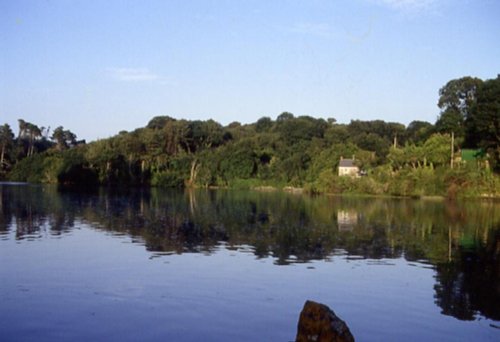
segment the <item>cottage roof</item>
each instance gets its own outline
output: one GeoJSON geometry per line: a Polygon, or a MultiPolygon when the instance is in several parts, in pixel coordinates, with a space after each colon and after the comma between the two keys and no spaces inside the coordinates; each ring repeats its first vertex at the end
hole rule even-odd
{"type": "Polygon", "coordinates": [[[354,160],[352,159],[341,159],[339,165],[339,167],[356,167],[356,165],[354,165],[354,160]]]}

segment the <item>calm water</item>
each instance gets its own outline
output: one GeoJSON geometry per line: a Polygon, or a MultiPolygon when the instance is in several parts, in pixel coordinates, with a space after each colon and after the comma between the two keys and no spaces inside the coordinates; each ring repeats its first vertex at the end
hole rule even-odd
{"type": "Polygon", "coordinates": [[[118,192],[102,191],[79,193],[38,186],[0,184],[0,341],[106,340],[131,341],[146,340],[179,341],[294,341],[298,317],[305,300],[310,299],[327,304],[347,322],[357,341],[500,341],[500,204],[489,202],[450,203],[443,201],[388,199],[351,199],[332,197],[311,198],[286,194],[232,191],[140,191],[118,192]]]}

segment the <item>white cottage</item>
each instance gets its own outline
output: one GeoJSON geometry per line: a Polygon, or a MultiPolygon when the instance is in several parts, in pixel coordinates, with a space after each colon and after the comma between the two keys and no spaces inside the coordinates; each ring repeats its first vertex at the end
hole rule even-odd
{"type": "Polygon", "coordinates": [[[359,177],[359,170],[358,166],[356,166],[354,162],[355,160],[353,156],[353,159],[345,159],[341,157],[341,159],[339,163],[339,168],[338,172],[339,176],[359,177]]]}

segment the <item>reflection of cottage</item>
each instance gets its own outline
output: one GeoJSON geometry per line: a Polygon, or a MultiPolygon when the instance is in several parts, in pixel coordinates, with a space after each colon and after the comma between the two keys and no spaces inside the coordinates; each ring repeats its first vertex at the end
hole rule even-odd
{"type": "Polygon", "coordinates": [[[341,159],[339,163],[339,167],[338,172],[339,176],[343,176],[358,177],[359,175],[359,170],[358,166],[356,166],[354,162],[355,162],[354,156],[353,155],[353,159],[345,159],[341,157],[341,159]]]}
{"type": "Polygon", "coordinates": [[[337,219],[338,227],[339,231],[351,231],[357,223],[358,219],[358,216],[356,211],[350,210],[351,211],[343,210],[338,210],[337,215],[337,219]]]}

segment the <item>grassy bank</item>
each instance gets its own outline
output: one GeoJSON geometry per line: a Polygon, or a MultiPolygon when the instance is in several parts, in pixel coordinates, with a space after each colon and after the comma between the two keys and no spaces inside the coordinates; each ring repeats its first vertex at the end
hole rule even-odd
{"type": "Polygon", "coordinates": [[[328,170],[321,173],[317,180],[305,185],[305,191],[309,193],[361,194],[412,197],[440,197],[455,198],[478,197],[493,198],[500,197],[500,177],[487,169],[463,166],[455,169],[443,168],[408,168],[395,171],[385,165],[372,170],[367,176],[357,178],[343,177],[338,176],[333,170],[328,170]]]}
{"type": "Polygon", "coordinates": [[[243,178],[237,177],[221,177],[216,170],[209,174],[206,170],[201,170],[210,175],[211,182],[201,181],[188,183],[190,162],[185,162],[180,166],[169,171],[157,171],[141,174],[126,166],[114,169],[114,171],[105,173],[102,168],[95,168],[85,157],[85,147],[66,151],[62,153],[48,152],[24,159],[15,166],[6,179],[12,181],[21,181],[40,183],[89,185],[140,186],[171,187],[202,187],[240,189],[254,189],[264,191],[275,189],[297,192],[298,187],[308,194],[341,194],[412,197],[481,198],[500,198],[500,176],[485,168],[463,164],[451,169],[447,167],[435,168],[431,166],[414,168],[407,167],[395,170],[389,165],[378,166],[370,170],[366,176],[354,178],[338,175],[334,167],[326,168],[310,181],[294,182],[271,178],[263,179],[252,177],[243,178]],[[150,179],[146,182],[140,182],[144,179],[150,179]]]}

